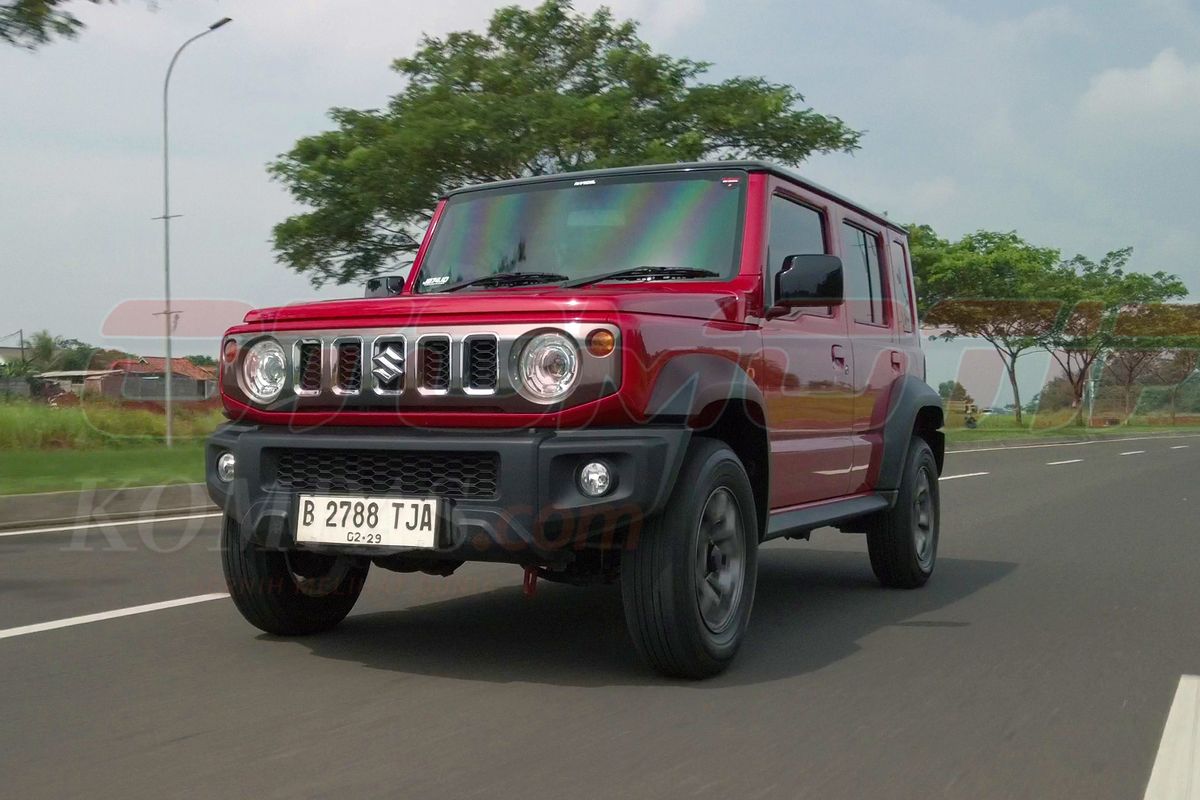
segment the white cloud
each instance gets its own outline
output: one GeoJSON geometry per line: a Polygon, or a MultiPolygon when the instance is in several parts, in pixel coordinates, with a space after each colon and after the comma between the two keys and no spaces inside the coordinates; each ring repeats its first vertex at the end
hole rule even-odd
{"type": "Polygon", "coordinates": [[[1078,105],[1078,114],[1090,124],[1151,140],[1192,138],[1200,134],[1200,62],[1188,63],[1171,47],[1160,52],[1147,66],[1135,68],[1111,68],[1094,77],[1078,105]]]}

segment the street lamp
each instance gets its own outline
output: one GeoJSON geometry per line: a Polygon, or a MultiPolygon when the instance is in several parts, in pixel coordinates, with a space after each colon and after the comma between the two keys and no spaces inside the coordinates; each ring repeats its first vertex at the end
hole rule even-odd
{"type": "Polygon", "coordinates": [[[209,26],[206,30],[188,39],[178,48],[170,62],[163,85],[163,213],[160,218],[164,224],[164,258],[165,308],[164,312],[166,357],[165,364],[164,398],[166,421],[166,447],[172,447],[172,353],[171,344],[172,320],[170,282],[170,222],[171,218],[169,198],[169,150],[168,127],[168,92],[170,79],[176,62],[183,51],[188,45],[232,21],[229,17],[225,17],[209,26]]]}

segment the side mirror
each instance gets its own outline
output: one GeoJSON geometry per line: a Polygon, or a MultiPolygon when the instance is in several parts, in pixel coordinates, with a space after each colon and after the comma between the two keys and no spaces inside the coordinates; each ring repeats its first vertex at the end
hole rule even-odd
{"type": "Polygon", "coordinates": [[[383,276],[368,279],[365,285],[364,298],[388,297],[402,294],[406,279],[402,276],[383,276]]]}
{"type": "Polygon", "coordinates": [[[840,258],[835,256],[809,254],[805,255],[791,255],[785,258],[782,270],[775,276],[775,308],[782,309],[801,307],[828,307],[844,303],[843,278],[843,266],[840,258]]]}

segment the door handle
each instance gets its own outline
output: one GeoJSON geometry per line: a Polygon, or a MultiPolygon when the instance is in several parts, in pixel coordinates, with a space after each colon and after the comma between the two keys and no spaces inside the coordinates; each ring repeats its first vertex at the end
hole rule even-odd
{"type": "Polygon", "coordinates": [[[845,349],[842,345],[834,344],[831,349],[831,356],[835,369],[841,369],[844,373],[849,373],[849,366],[846,358],[845,349]]]}

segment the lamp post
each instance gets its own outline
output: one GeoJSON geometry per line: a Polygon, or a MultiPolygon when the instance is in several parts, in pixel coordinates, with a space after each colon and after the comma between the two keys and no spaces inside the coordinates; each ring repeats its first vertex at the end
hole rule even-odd
{"type": "Polygon", "coordinates": [[[164,261],[165,307],[163,314],[164,320],[166,355],[165,359],[164,398],[166,421],[166,446],[171,448],[173,439],[172,398],[172,350],[171,345],[172,323],[170,280],[170,221],[172,217],[170,210],[169,175],[168,100],[169,83],[175,64],[183,50],[190,44],[232,21],[229,17],[225,17],[209,26],[206,30],[188,39],[178,48],[170,62],[163,85],[163,213],[161,217],[164,225],[164,261]]]}

